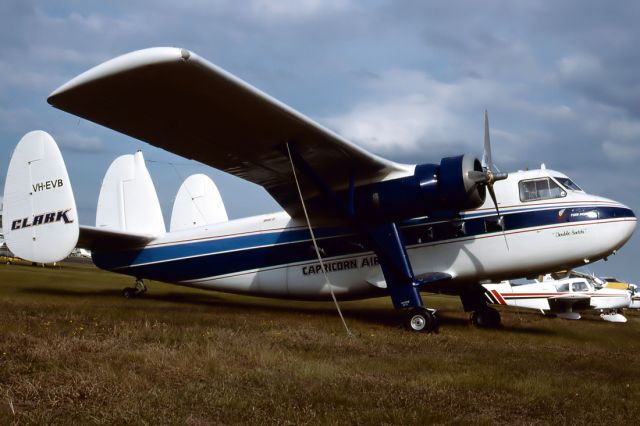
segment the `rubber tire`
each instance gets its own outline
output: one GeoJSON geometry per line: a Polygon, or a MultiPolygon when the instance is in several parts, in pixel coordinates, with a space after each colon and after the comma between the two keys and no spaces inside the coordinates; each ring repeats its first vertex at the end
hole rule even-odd
{"type": "Polygon", "coordinates": [[[135,288],[127,287],[122,290],[122,294],[125,298],[130,299],[135,298],[137,294],[137,292],[135,288]]]}
{"type": "Polygon", "coordinates": [[[428,333],[432,332],[437,333],[439,329],[439,321],[436,314],[425,308],[415,308],[408,312],[405,317],[405,326],[409,331],[416,332],[421,332],[428,333]]]}
{"type": "Polygon", "coordinates": [[[481,310],[473,312],[471,316],[471,320],[474,325],[480,328],[499,328],[501,325],[501,318],[500,313],[496,310],[490,307],[486,307],[481,310]]]}

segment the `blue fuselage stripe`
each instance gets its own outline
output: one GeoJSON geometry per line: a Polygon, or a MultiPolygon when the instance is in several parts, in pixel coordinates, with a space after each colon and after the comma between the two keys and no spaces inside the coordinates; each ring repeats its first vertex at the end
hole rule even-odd
{"type": "MultiPolygon", "coordinates": [[[[93,252],[93,259],[97,266],[142,278],[173,282],[187,281],[300,262],[314,262],[316,258],[308,230],[297,228],[295,229],[191,242],[184,242],[163,246],[150,246],[139,250],[100,252],[93,252]]],[[[448,240],[476,237],[502,232],[495,224],[496,215],[480,217],[467,216],[456,220],[434,222],[426,218],[419,221],[413,220],[401,225],[403,239],[407,246],[429,245],[448,240]]],[[[636,217],[630,209],[620,207],[586,206],[582,207],[563,207],[541,210],[518,211],[504,214],[504,225],[507,232],[537,227],[567,224],[574,222],[636,217]]],[[[326,228],[315,231],[325,258],[356,255],[368,253],[363,240],[344,228],[326,228]]]]}

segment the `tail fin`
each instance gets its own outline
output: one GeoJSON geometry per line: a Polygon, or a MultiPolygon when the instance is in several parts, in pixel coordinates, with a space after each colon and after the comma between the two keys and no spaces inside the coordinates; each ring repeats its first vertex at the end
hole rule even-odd
{"type": "Polygon", "coordinates": [[[158,198],[152,181],[145,164],[142,152],[138,151],[133,155],[124,155],[115,159],[107,171],[100,191],[96,216],[96,227],[110,230],[143,234],[158,235],[164,234],[166,230],[158,198]]]}
{"type": "Polygon", "coordinates": [[[74,197],[65,164],[59,149],[53,138],[45,131],[32,131],[24,136],[15,148],[9,166],[4,191],[3,229],[7,246],[16,256],[35,262],[47,263],[61,260],[67,257],[76,245],[79,234],[78,216],[74,197]]]}
{"type": "Polygon", "coordinates": [[[214,182],[207,176],[203,174],[196,174],[189,177],[184,181],[179,190],[174,202],[170,226],[170,232],[193,228],[210,224],[228,221],[228,217],[220,194],[214,182]]]}

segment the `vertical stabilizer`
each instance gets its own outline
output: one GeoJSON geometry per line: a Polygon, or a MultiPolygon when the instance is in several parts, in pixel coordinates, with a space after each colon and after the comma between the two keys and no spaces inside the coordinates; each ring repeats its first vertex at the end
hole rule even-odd
{"type": "Polygon", "coordinates": [[[67,257],[77,243],[79,234],[79,226],[75,201],[65,164],[59,149],[53,138],[45,131],[32,131],[23,137],[14,150],[8,169],[4,192],[3,231],[7,245],[16,256],[35,262],[47,263],[61,260],[67,257]]]}
{"type": "Polygon", "coordinates": [[[224,204],[220,194],[214,182],[207,176],[202,174],[196,174],[189,177],[184,181],[179,190],[174,202],[170,226],[170,232],[186,229],[195,228],[200,226],[229,221],[224,204]]]}
{"type": "Polygon", "coordinates": [[[155,188],[144,162],[143,153],[139,151],[132,155],[124,155],[116,158],[110,166],[103,180],[100,192],[96,214],[96,227],[118,231],[152,235],[156,236],[164,234],[166,230],[159,202],[155,188]]]}

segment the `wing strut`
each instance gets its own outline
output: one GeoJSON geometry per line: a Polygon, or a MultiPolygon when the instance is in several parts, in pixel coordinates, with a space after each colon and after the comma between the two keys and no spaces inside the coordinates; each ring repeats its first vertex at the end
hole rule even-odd
{"type": "Polygon", "coordinates": [[[295,169],[289,146],[289,143],[286,143],[287,152],[289,157],[294,178],[301,203],[307,224],[313,243],[317,257],[325,279],[326,283],[329,287],[332,298],[337,310],[348,336],[352,337],[353,335],[350,331],[347,325],[333,290],[333,287],[328,277],[313,230],[311,226],[309,217],[295,169]]]}
{"type": "Polygon", "coordinates": [[[336,210],[359,235],[364,237],[369,246],[377,255],[387,284],[387,288],[395,308],[404,310],[409,313],[409,327],[417,331],[437,331],[438,327],[435,310],[425,309],[419,291],[422,286],[432,286],[452,279],[451,275],[443,273],[430,274],[424,279],[417,278],[414,273],[398,225],[394,222],[375,222],[367,219],[366,215],[361,215],[356,212],[354,200],[355,189],[354,185],[355,177],[351,174],[348,193],[346,200],[337,195],[323,178],[319,176],[297,151],[294,143],[286,143],[286,153],[289,157],[293,167],[299,169],[310,181],[314,183],[331,207],[336,210]],[[415,319],[418,314],[422,319],[415,319]]]}

